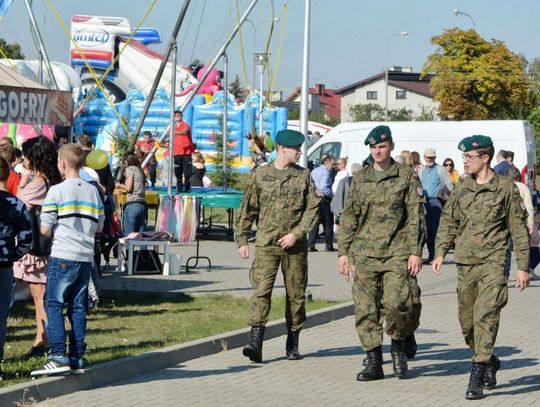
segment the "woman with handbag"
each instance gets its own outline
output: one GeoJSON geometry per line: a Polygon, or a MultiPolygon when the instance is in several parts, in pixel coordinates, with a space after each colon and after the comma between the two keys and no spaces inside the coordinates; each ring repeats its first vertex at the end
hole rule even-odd
{"type": "Polygon", "coordinates": [[[145,191],[146,181],[144,172],[137,157],[134,153],[128,153],[125,160],[126,166],[125,184],[116,183],[116,187],[126,191],[126,202],[123,219],[124,236],[128,236],[131,232],[143,232],[146,222],[146,206],[145,191]]]}
{"type": "MultiPolygon", "coordinates": [[[[29,211],[39,211],[49,187],[62,181],[57,165],[57,152],[53,142],[44,136],[39,136],[22,143],[22,149],[24,157],[21,181],[18,187],[18,198],[25,203],[29,211]]],[[[34,241],[32,250],[13,265],[15,278],[27,282],[35,305],[36,323],[37,330],[34,342],[30,350],[23,356],[27,358],[44,355],[48,350],[48,343],[45,330],[46,316],[44,305],[44,296],[46,285],[46,274],[48,262],[48,255],[40,253],[36,246],[40,236],[33,236],[34,241]]]]}

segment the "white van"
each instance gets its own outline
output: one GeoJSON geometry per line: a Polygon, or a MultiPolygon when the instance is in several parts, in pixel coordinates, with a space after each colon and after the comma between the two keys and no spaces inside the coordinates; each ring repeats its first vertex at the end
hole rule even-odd
{"type": "MultiPolygon", "coordinates": [[[[308,150],[308,167],[311,169],[319,165],[321,156],[327,154],[335,158],[348,157],[348,165],[349,171],[351,163],[361,163],[370,154],[368,146],[364,146],[364,141],[371,129],[379,125],[384,124],[390,127],[395,145],[393,156],[398,155],[402,150],[417,151],[422,158],[424,150],[429,147],[435,149],[437,153],[437,163],[442,164],[446,158],[452,158],[459,173],[463,172],[462,152],[458,148],[459,141],[468,136],[479,134],[491,137],[494,143],[495,153],[501,149],[514,151],[514,165],[522,172],[522,179],[529,187],[531,191],[535,191],[536,167],[536,150],[534,132],[529,122],[514,120],[493,120],[491,121],[454,121],[373,122],[342,123],[331,130],[308,150]]],[[[494,158],[492,166],[497,164],[494,158]]]]}

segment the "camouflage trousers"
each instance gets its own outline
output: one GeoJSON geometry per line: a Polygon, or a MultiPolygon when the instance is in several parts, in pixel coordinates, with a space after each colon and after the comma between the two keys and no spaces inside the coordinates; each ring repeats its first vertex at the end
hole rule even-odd
{"type": "Polygon", "coordinates": [[[484,263],[477,265],[458,265],[458,283],[457,287],[458,301],[458,314],[463,335],[466,343],[474,352],[473,363],[488,363],[494,351],[494,346],[498,332],[501,309],[506,305],[508,298],[508,288],[507,283],[508,277],[504,276],[505,264],[484,263]]]}
{"type": "Polygon", "coordinates": [[[305,293],[308,278],[307,261],[307,244],[300,247],[294,247],[290,249],[284,250],[279,247],[256,247],[254,261],[250,271],[250,279],[254,292],[252,298],[252,309],[250,321],[250,326],[262,326],[266,325],[271,307],[271,296],[278,269],[280,264],[284,279],[286,294],[285,316],[287,327],[293,331],[300,331],[306,318],[305,303],[305,293]]]}
{"type": "MultiPolygon", "coordinates": [[[[408,305],[412,300],[408,270],[406,260],[399,269],[383,271],[359,270],[359,265],[356,266],[356,271],[353,283],[352,294],[355,305],[355,323],[357,332],[364,350],[369,351],[381,345],[383,330],[382,325],[383,317],[386,318],[386,332],[392,339],[403,339],[409,332],[409,309],[408,305]]],[[[417,306],[418,313],[414,316],[412,324],[419,324],[419,310],[417,306]]],[[[419,291],[417,297],[419,303],[419,291]]]]}
{"type": "Polygon", "coordinates": [[[410,274],[408,278],[409,282],[409,296],[407,302],[407,317],[408,335],[413,334],[418,328],[420,324],[420,319],[422,306],[421,301],[421,291],[416,277],[411,277],[410,274]]]}

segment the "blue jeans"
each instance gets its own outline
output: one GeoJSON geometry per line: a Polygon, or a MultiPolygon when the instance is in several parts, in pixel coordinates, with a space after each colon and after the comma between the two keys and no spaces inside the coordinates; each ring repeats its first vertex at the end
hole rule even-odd
{"type": "Polygon", "coordinates": [[[88,284],[92,267],[92,262],[81,262],[50,257],[48,267],[45,297],[45,308],[47,315],[46,331],[52,356],[66,356],[66,335],[64,323],[63,306],[67,304],[67,315],[71,325],[69,349],[69,356],[76,359],[81,358],[85,351],[86,317],[88,302],[88,284]]]}
{"type": "Polygon", "coordinates": [[[4,345],[7,333],[7,324],[9,313],[13,303],[15,284],[15,280],[13,276],[13,268],[4,268],[0,270],[0,362],[3,358],[4,345]]]}
{"type": "Polygon", "coordinates": [[[124,226],[124,236],[126,236],[130,233],[135,232],[144,232],[144,229],[146,221],[146,205],[143,203],[131,203],[125,206],[123,222],[124,226]]]}
{"type": "Polygon", "coordinates": [[[437,231],[439,226],[440,218],[442,214],[442,205],[438,198],[429,198],[425,204],[426,214],[426,241],[429,255],[429,259],[432,260],[435,256],[435,243],[437,231]]]}

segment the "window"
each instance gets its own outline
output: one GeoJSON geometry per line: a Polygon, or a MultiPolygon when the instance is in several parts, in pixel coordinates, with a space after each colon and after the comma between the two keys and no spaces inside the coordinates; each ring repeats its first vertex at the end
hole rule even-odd
{"type": "Polygon", "coordinates": [[[319,146],[308,156],[308,169],[312,170],[317,167],[321,164],[321,159],[323,155],[328,155],[337,160],[340,156],[341,150],[341,142],[329,142],[331,143],[326,143],[319,146]]]}
{"type": "Polygon", "coordinates": [[[367,99],[370,100],[376,100],[377,98],[377,91],[367,91],[367,99]]]}
{"type": "Polygon", "coordinates": [[[403,90],[399,90],[397,91],[396,92],[396,99],[402,99],[400,100],[407,99],[407,92],[403,90]]]}

